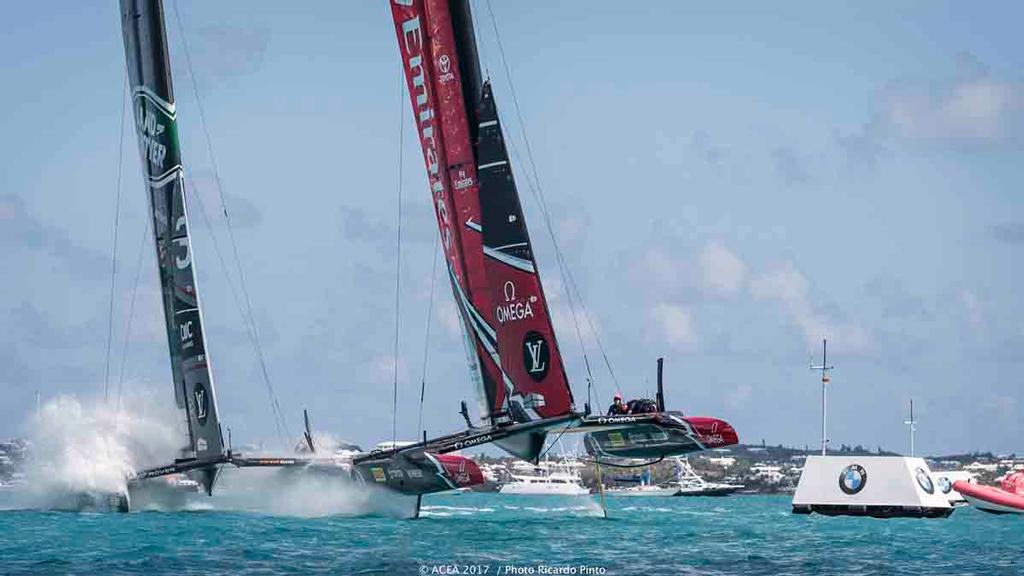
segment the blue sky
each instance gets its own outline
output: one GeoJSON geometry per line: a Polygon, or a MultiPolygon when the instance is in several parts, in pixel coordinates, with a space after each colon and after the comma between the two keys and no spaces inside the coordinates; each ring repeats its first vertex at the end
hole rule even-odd
{"type": "MultiPolygon", "coordinates": [[[[830,417],[831,442],[907,450],[906,405],[913,396],[919,421],[918,450],[935,454],[984,449],[1022,452],[1024,310],[1018,290],[1024,246],[1024,196],[1019,165],[1024,145],[1024,54],[1016,27],[1024,13],[1017,3],[860,3],[851,7],[819,4],[564,3],[494,1],[494,11],[554,227],[624,394],[638,395],[652,388],[655,356],[666,355],[670,406],[732,421],[744,441],[817,445],[820,387],[806,366],[827,336],[834,364],[830,417]]],[[[317,427],[367,445],[390,436],[397,186],[402,177],[403,207],[399,435],[414,436],[435,230],[411,119],[399,91],[401,70],[389,10],[384,2],[308,3],[299,11],[276,2],[181,2],[178,6],[274,389],[295,433],[308,406],[317,427]]],[[[0,23],[0,120],[7,136],[0,140],[0,367],[0,436],[16,435],[36,393],[96,396],[103,386],[124,59],[116,2],[66,3],[47,11],[11,5],[0,23]]],[[[265,388],[216,248],[232,259],[181,38],[167,3],[183,154],[213,231],[192,199],[194,249],[221,412],[238,441],[271,441],[275,434],[265,388]]],[[[473,400],[449,289],[439,283],[429,356],[424,424],[434,434],[459,428],[458,400],[473,400]]],[[[171,394],[152,253],[144,252],[124,386],[171,394]]],[[[125,129],[113,364],[118,368],[144,224],[145,200],[133,133],[125,129]]],[[[521,160],[513,159],[578,403],[586,396],[585,374],[565,289],[521,160]]],[[[522,136],[485,2],[476,3],[477,33],[507,131],[522,151],[522,136]]],[[[602,405],[615,389],[588,328],[585,337],[602,405]]]]}

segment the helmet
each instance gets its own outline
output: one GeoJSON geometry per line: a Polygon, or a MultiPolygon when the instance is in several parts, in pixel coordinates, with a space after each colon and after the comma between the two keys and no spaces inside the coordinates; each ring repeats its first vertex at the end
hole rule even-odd
{"type": "Polygon", "coordinates": [[[616,392],[614,396],[614,399],[618,400],[622,400],[623,397],[621,393],[620,392],[616,392]]]}

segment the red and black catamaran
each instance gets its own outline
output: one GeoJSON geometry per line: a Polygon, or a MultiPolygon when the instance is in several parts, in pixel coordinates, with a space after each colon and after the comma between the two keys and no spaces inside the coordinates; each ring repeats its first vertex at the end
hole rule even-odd
{"type": "Polygon", "coordinates": [[[441,238],[447,272],[462,321],[472,379],[484,397],[482,424],[463,433],[427,443],[431,452],[491,443],[524,460],[537,460],[549,431],[584,433],[587,452],[596,457],[656,459],[737,443],[737,436],[730,424],[715,418],[683,416],[681,412],[665,411],[659,367],[659,392],[656,412],[618,416],[595,416],[576,410],[555,334],[521,205],[491,85],[481,73],[469,0],[391,0],[392,15],[441,238]]]}

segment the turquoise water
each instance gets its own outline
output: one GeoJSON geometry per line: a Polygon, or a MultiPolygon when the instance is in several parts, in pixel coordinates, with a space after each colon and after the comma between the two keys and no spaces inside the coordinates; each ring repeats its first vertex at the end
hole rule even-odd
{"type": "Polygon", "coordinates": [[[20,511],[0,511],[0,574],[227,574],[541,574],[546,573],[619,574],[1024,574],[1024,516],[991,516],[969,508],[959,509],[950,518],[934,520],[807,517],[789,513],[789,497],[673,498],[609,499],[610,520],[602,519],[594,498],[537,497],[468,494],[427,497],[422,520],[336,516],[308,518],[210,510],[186,512],[141,512],[124,515],[20,511]]]}

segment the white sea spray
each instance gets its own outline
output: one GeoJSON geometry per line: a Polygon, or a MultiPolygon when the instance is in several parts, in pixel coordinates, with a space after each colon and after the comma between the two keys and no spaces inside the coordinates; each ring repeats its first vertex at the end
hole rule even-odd
{"type": "Polygon", "coordinates": [[[165,394],[139,386],[131,386],[133,391],[123,398],[121,410],[114,403],[66,394],[49,399],[34,413],[28,417],[24,427],[29,446],[29,457],[24,467],[25,485],[14,497],[18,507],[43,508],[60,508],[73,507],[75,496],[84,493],[100,495],[125,493],[128,479],[138,469],[172,461],[184,443],[183,425],[179,423],[172,402],[168,402],[165,394]]]}

